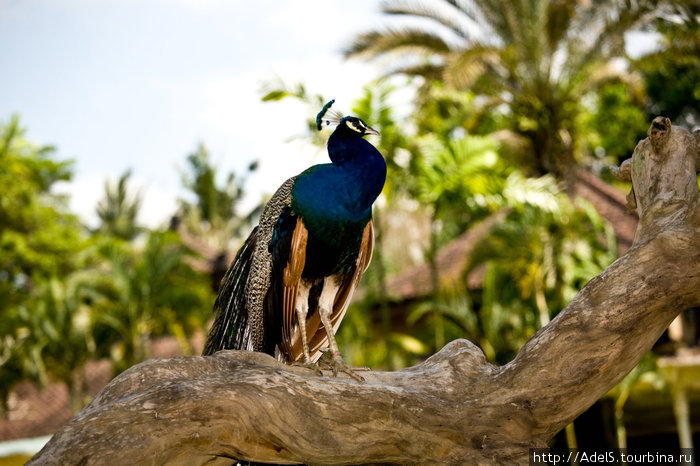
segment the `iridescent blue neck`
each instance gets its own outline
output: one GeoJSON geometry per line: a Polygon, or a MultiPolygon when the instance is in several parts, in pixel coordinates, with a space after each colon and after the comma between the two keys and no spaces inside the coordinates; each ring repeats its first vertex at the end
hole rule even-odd
{"type": "Polygon", "coordinates": [[[385,183],[387,166],[384,159],[378,150],[369,142],[355,134],[340,133],[336,131],[331,136],[328,143],[328,152],[333,165],[346,172],[349,179],[352,178],[356,184],[353,188],[355,200],[359,206],[370,208],[372,204],[381,192],[385,183]]]}
{"type": "Polygon", "coordinates": [[[370,219],[372,205],[382,190],[386,177],[386,163],[377,149],[357,135],[353,137],[338,137],[335,132],[330,138],[328,146],[329,155],[333,163],[312,166],[298,177],[292,192],[292,206],[295,213],[302,216],[310,223],[314,223],[319,229],[323,225],[334,221],[363,223],[370,219]]]}

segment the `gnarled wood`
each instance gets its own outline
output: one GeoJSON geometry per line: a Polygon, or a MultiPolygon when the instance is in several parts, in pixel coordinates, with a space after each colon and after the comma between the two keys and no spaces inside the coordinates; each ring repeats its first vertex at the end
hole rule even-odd
{"type": "Polygon", "coordinates": [[[634,247],[589,283],[553,321],[531,338],[512,362],[499,368],[487,362],[481,350],[466,340],[455,341],[420,365],[396,372],[369,372],[363,384],[346,377],[317,377],[308,369],[282,365],[270,357],[259,353],[227,351],[208,357],[190,357],[147,361],[124,372],[107,386],[90,405],[58,432],[30,464],[94,464],[119,462],[125,464],[230,464],[233,458],[281,463],[336,464],[388,463],[527,464],[528,448],[545,446],[552,436],[621,380],[637,363],[680,311],[700,304],[700,214],[695,166],[699,148],[694,136],[663,121],[651,128],[649,138],[638,145],[631,163],[627,163],[641,220],[634,247]]]}

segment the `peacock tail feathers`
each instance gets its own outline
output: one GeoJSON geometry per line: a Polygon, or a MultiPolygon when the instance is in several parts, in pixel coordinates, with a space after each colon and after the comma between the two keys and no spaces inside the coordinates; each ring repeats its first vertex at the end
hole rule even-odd
{"type": "Polygon", "coordinates": [[[292,177],[283,183],[268,202],[261,215],[258,230],[258,241],[255,248],[253,264],[246,289],[248,314],[250,318],[249,322],[252,350],[265,352],[264,306],[266,294],[269,288],[272,270],[272,257],[268,247],[273,235],[275,225],[284,208],[291,204],[291,193],[297,177],[292,177]]]}
{"type": "Polygon", "coordinates": [[[282,185],[267,203],[261,216],[259,225],[255,228],[239,251],[222,282],[214,308],[216,315],[203,354],[209,355],[224,349],[252,350],[265,352],[264,300],[269,287],[272,268],[272,259],[268,248],[276,222],[283,209],[291,204],[291,193],[296,177],[292,177],[282,185]]]}
{"type": "Polygon", "coordinates": [[[250,349],[250,328],[248,324],[248,315],[246,307],[246,286],[250,273],[258,238],[259,227],[255,227],[239,251],[222,281],[218,296],[214,306],[216,317],[209,335],[203,354],[210,355],[223,349],[250,349]]]}

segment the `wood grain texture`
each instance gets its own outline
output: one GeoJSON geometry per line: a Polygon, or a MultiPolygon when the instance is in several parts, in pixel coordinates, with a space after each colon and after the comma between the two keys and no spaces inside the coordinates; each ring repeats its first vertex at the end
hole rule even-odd
{"type": "Polygon", "coordinates": [[[311,370],[284,365],[261,353],[225,351],[209,357],[191,357],[146,361],[117,376],[83,411],[59,431],[30,464],[232,464],[232,458],[288,464],[527,464],[528,448],[546,446],[551,437],[620,381],[637,363],[680,311],[700,304],[700,215],[696,180],[693,190],[687,185],[696,174],[697,137],[677,128],[670,129],[670,121],[666,131],[653,125],[648,142],[637,145],[630,170],[641,220],[633,247],[597,277],[590,281],[552,322],[532,337],[510,364],[500,367],[489,364],[480,349],[466,340],[456,340],[420,365],[395,372],[371,372],[363,375],[367,383],[359,383],[347,377],[315,376],[311,370]],[[652,186],[634,176],[652,176],[672,186],[652,186]],[[635,166],[635,156],[660,167],[635,166]]]}

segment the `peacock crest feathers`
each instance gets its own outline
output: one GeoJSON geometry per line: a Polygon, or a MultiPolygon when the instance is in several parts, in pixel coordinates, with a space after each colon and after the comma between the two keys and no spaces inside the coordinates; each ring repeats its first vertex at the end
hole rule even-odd
{"type": "Polygon", "coordinates": [[[316,121],[316,126],[319,131],[322,130],[323,126],[338,125],[343,117],[340,114],[331,109],[331,107],[334,103],[336,99],[332,99],[324,105],[321,111],[317,114],[316,121]]]}

